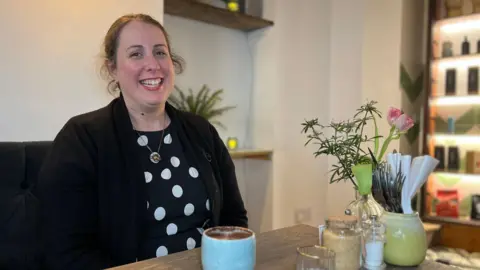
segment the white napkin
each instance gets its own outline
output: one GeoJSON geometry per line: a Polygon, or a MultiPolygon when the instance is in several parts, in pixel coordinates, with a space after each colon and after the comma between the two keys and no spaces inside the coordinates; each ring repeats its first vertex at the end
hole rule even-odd
{"type": "Polygon", "coordinates": [[[407,211],[413,211],[411,208],[411,202],[409,198],[409,192],[411,184],[411,177],[410,179],[411,167],[412,159],[411,155],[403,155],[401,158],[401,164],[402,172],[404,176],[404,182],[402,187],[401,196],[401,202],[402,208],[405,213],[405,209],[407,209],[407,211]]]}
{"type": "Polygon", "coordinates": [[[428,155],[420,156],[414,158],[412,162],[409,175],[408,184],[404,184],[402,191],[402,208],[404,214],[412,214],[413,212],[411,202],[413,197],[424,183],[425,183],[429,176],[437,166],[439,162],[438,160],[428,155]]]}

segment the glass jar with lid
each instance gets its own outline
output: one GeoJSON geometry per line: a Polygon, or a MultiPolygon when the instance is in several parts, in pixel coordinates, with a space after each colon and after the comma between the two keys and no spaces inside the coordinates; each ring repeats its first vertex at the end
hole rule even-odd
{"type": "Polygon", "coordinates": [[[320,226],[320,244],[335,252],[335,269],[340,270],[357,270],[361,268],[362,246],[362,231],[359,227],[357,218],[354,216],[349,216],[345,215],[343,216],[333,216],[326,219],[325,225],[320,226]]]}

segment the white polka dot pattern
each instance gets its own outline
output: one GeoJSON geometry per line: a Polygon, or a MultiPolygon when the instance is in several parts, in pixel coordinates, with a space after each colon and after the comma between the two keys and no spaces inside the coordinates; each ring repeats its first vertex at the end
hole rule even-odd
{"type": "Polygon", "coordinates": [[[170,160],[173,167],[178,167],[180,165],[180,161],[177,157],[173,156],[170,160]]]}
{"type": "Polygon", "coordinates": [[[168,251],[166,247],[164,246],[159,246],[161,247],[157,248],[156,253],[156,257],[160,257],[168,255],[168,251]]]}
{"type": "Polygon", "coordinates": [[[172,189],[172,193],[176,198],[180,198],[183,194],[183,190],[179,185],[175,185],[172,189]]]}
{"type": "Polygon", "coordinates": [[[196,241],[192,238],[188,238],[186,243],[188,251],[189,250],[194,249],[196,245],[196,241]]]}
{"type": "Polygon", "coordinates": [[[145,172],[144,172],[146,183],[150,183],[152,181],[153,177],[151,173],[147,171],[145,172]]]}
{"type": "Polygon", "coordinates": [[[140,135],[142,136],[138,137],[137,142],[141,147],[142,145],[142,147],[147,145],[148,143],[148,137],[144,135],[140,135]]]}
{"type": "Polygon", "coordinates": [[[148,193],[146,203],[147,211],[150,216],[150,227],[146,229],[154,235],[164,235],[161,240],[153,239],[145,242],[141,249],[142,254],[154,254],[158,257],[165,256],[173,252],[173,246],[180,244],[180,249],[189,250],[197,248],[200,244],[204,229],[199,227],[197,219],[203,219],[207,212],[212,208],[204,189],[203,183],[198,181],[200,172],[195,164],[189,164],[176,133],[167,130],[163,138],[157,133],[146,133],[137,138],[137,144],[146,158],[141,158],[145,169],[144,173],[145,183],[148,193]],[[150,152],[147,147],[158,146],[159,139],[163,140],[160,152],[163,158],[161,162],[154,164],[148,158],[150,152]],[[173,207],[165,202],[173,199],[177,206],[173,207]]]}
{"type": "Polygon", "coordinates": [[[198,170],[196,168],[192,167],[189,168],[189,173],[191,177],[196,178],[199,176],[198,170]]]}
{"type": "Polygon", "coordinates": [[[167,227],[167,235],[174,235],[176,234],[178,229],[176,224],[172,223],[170,223],[167,227]]]}
{"type": "Polygon", "coordinates": [[[170,134],[169,134],[165,136],[164,139],[164,143],[167,144],[171,144],[172,142],[172,138],[170,134]]]}
{"type": "Polygon", "coordinates": [[[162,207],[158,207],[155,211],[154,213],[155,219],[159,221],[163,220],[166,214],[166,212],[164,208],[162,207]]]}
{"type": "Polygon", "coordinates": [[[191,216],[189,215],[193,214],[194,210],[194,205],[190,203],[189,203],[185,206],[184,210],[184,214],[187,216],[191,216]]]}
{"type": "Polygon", "coordinates": [[[171,176],[171,171],[167,168],[165,169],[161,172],[161,177],[166,180],[169,180],[170,179],[172,175],[171,176]]]}

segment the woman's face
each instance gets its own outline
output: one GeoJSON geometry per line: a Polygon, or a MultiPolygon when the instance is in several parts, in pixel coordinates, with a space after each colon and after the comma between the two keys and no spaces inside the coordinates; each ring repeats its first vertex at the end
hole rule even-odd
{"type": "Polygon", "coordinates": [[[175,72],[174,67],[169,51],[165,36],[161,29],[154,25],[138,21],[133,21],[124,26],[119,37],[116,60],[116,65],[111,66],[112,75],[118,82],[125,100],[131,104],[128,105],[143,108],[154,108],[166,102],[174,87],[175,72]]]}

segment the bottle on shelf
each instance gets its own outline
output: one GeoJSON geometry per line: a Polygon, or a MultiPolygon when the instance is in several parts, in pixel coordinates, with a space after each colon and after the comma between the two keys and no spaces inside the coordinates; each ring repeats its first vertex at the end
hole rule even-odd
{"type": "Polygon", "coordinates": [[[455,95],[456,91],[456,70],[454,69],[447,69],[446,72],[445,92],[446,95],[455,95]]]}
{"type": "Polygon", "coordinates": [[[448,149],[448,165],[447,165],[449,170],[459,170],[460,164],[459,152],[459,148],[456,146],[449,146],[448,149]]]}
{"type": "Polygon", "coordinates": [[[478,94],[479,89],[478,80],[479,73],[477,72],[479,71],[478,67],[470,67],[468,70],[468,86],[467,84],[468,90],[468,94],[478,94]]]}
{"type": "Polygon", "coordinates": [[[455,134],[455,121],[453,117],[448,117],[447,124],[448,131],[446,131],[450,134],[455,134]]]}
{"type": "Polygon", "coordinates": [[[464,55],[468,55],[470,52],[470,44],[467,38],[467,36],[465,36],[461,46],[461,54],[464,55]]]}
{"type": "Polygon", "coordinates": [[[441,145],[436,145],[434,151],[434,156],[439,162],[437,166],[437,169],[441,169],[441,170],[445,169],[445,147],[441,145]]]}
{"type": "Polygon", "coordinates": [[[452,57],[453,55],[453,45],[451,41],[446,41],[442,43],[442,57],[452,57]]]}

